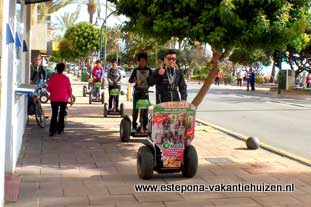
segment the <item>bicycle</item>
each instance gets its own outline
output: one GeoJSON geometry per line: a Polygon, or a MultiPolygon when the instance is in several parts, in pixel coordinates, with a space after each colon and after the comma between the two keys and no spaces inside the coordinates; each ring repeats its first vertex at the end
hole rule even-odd
{"type": "Polygon", "coordinates": [[[38,98],[38,94],[39,88],[40,87],[36,88],[35,93],[32,94],[32,96],[28,96],[28,111],[27,109],[28,115],[35,115],[35,117],[36,121],[40,128],[44,128],[46,125],[46,119],[44,111],[42,108],[41,101],[40,103],[40,98],[38,98]]]}

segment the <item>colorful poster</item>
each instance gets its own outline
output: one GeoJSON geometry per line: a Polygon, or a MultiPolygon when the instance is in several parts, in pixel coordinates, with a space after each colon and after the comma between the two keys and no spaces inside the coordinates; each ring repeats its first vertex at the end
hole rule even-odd
{"type": "Polygon", "coordinates": [[[185,146],[190,144],[194,136],[195,118],[195,107],[189,103],[181,102],[167,102],[155,106],[153,110],[152,129],[152,138],[154,142],[158,145],[162,152],[163,164],[164,167],[180,167],[182,163],[183,155],[184,150],[185,146]]]}

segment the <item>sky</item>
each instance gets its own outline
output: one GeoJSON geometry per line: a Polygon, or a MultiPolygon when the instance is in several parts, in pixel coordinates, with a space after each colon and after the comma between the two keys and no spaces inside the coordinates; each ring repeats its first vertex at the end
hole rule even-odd
{"type": "MultiPolygon", "coordinates": [[[[64,7],[62,8],[56,12],[52,14],[52,22],[53,24],[58,22],[56,16],[61,17],[65,12],[69,13],[75,11],[78,6],[78,4],[71,4],[64,7]]],[[[111,27],[122,24],[125,20],[126,22],[126,17],[124,16],[117,16],[111,15],[107,20],[107,24],[110,28],[111,27]]],[[[89,15],[87,11],[87,6],[86,4],[82,4],[79,17],[77,21],[77,23],[82,22],[84,21],[89,22],[89,15]]],[[[104,18],[105,16],[105,6],[103,3],[101,11],[101,18],[104,18]]],[[[96,22],[97,12],[94,15],[93,25],[96,22]]],[[[103,20],[98,20],[99,25],[103,24],[103,20]]],[[[109,5],[108,3],[109,7],[113,7],[110,3],[109,5]]],[[[109,15],[111,11],[108,10],[108,15],[109,15]]]]}

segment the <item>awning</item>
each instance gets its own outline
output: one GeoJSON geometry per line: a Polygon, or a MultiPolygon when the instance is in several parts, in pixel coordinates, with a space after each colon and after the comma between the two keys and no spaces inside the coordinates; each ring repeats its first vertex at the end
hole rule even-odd
{"type": "Polygon", "coordinates": [[[15,36],[15,47],[18,48],[22,46],[21,43],[18,33],[16,31],[15,36]]]}
{"type": "Polygon", "coordinates": [[[25,2],[23,3],[27,4],[31,4],[44,2],[51,1],[53,0],[17,0],[17,3],[25,2]]]}
{"type": "Polygon", "coordinates": [[[6,44],[10,44],[15,42],[11,28],[9,24],[6,24],[6,44]]]}
{"type": "Polygon", "coordinates": [[[23,52],[27,52],[28,50],[27,44],[25,40],[23,40],[23,52]]]}

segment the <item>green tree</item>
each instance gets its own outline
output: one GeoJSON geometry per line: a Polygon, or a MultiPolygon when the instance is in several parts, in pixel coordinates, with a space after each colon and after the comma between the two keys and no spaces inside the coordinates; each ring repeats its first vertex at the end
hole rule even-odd
{"type": "Polygon", "coordinates": [[[295,66],[297,69],[295,72],[295,76],[297,77],[298,75],[304,71],[306,71],[309,73],[311,73],[311,45],[309,44],[306,48],[300,51],[297,51],[297,49],[291,47],[287,49],[288,55],[287,62],[288,62],[292,69],[294,69],[295,66]]]}
{"type": "Polygon", "coordinates": [[[131,32],[126,32],[128,33],[125,33],[121,36],[125,43],[125,51],[130,60],[129,64],[136,64],[136,54],[140,52],[147,52],[148,54],[148,64],[154,66],[156,66],[158,62],[158,51],[160,46],[155,38],[149,38],[140,34],[135,33],[131,32]]]}
{"type": "Polygon", "coordinates": [[[250,51],[244,48],[240,48],[238,49],[234,49],[232,54],[230,55],[229,59],[233,64],[237,64],[248,67],[248,68],[253,70],[257,75],[261,75],[262,65],[263,65],[267,66],[271,64],[271,60],[270,56],[261,49],[255,49],[254,51],[250,51]]]}
{"type": "Polygon", "coordinates": [[[187,0],[163,1],[153,0],[147,1],[125,0],[110,0],[115,3],[118,13],[126,15],[129,19],[125,26],[125,30],[132,30],[167,41],[174,37],[181,39],[187,38],[193,41],[197,41],[210,44],[212,48],[212,69],[199,92],[192,103],[197,106],[200,104],[210,87],[218,70],[218,63],[231,53],[232,48],[262,49],[266,51],[281,50],[286,50],[287,45],[294,41],[299,39],[305,40],[306,37],[304,33],[309,16],[310,0],[260,0],[252,1],[230,0],[215,0],[211,1],[187,0]]]}
{"type": "Polygon", "coordinates": [[[66,61],[73,61],[79,59],[79,55],[77,51],[71,42],[64,38],[59,42],[59,56],[56,52],[55,56],[57,57],[61,57],[59,58],[66,61]]]}
{"type": "Polygon", "coordinates": [[[86,58],[89,54],[90,52],[98,50],[100,42],[99,43],[100,37],[100,30],[96,28],[92,25],[88,23],[84,22],[77,24],[67,30],[64,37],[71,44],[76,52],[77,56],[77,58],[86,58]]]}

